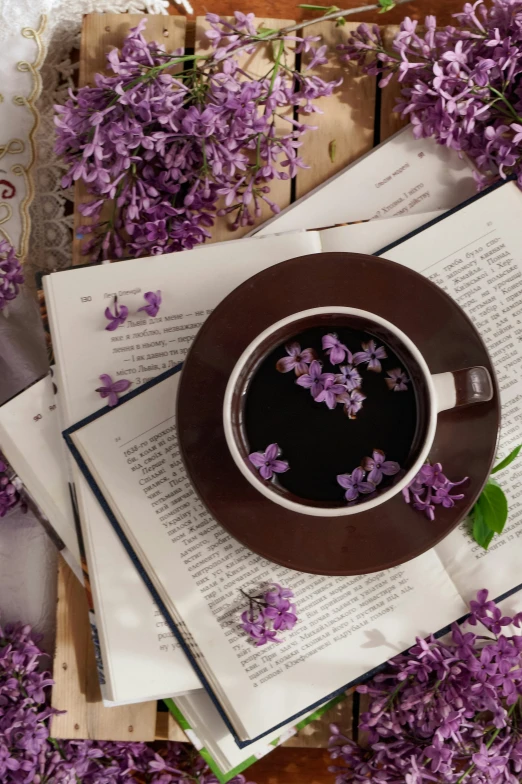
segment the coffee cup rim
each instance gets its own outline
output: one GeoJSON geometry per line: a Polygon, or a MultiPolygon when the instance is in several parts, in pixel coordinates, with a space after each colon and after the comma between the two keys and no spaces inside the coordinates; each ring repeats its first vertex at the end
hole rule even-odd
{"type": "Polygon", "coordinates": [[[431,373],[423,356],[411,339],[401,330],[392,323],[370,311],[344,306],[322,306],[297,312],[279,320],[265,329],[245,348],[233,368],[226,387],[223,405],[223,424],[226,442],[233,460],[242,474],[257,491],[276,504],[296,513],[319,517],[342,517],[366,511],[383,503],[395,496],[411,482],[425,462],[434,439],[437,421],[436,392],[431,373]],[[283,328],[303,319],[322,315],[338,315],[360,317],[386,329],[402,342],[414,358],[423,374],[430,402],[425,435],[418,457],[400,480],[377,496],[351,506],[327,507],[302,504],[275,492],[269,483],[261,479],[248,464],[238,448],[232,423],[232,404],[238,381],[246,362],[259,345],[268,339],[273,334],[283,328]]]}

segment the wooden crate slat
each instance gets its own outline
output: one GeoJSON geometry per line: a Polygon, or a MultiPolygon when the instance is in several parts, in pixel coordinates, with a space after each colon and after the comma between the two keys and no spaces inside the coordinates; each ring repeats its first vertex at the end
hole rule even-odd
{"type": "Polygon", "coordinates": [[[112,708],[104,707],[100,693],[89,622],[85,590],[61,557],[59,561],[56,639],[54,661],[54,674],[55,684],[52,691],[52,706],[68,712],[52,718],[51,733],[54,738],[84,738],[104,740],[118,740],[149,741],[154,740],[156,732],[156,701],[112,708]]]}
{"type": "MultiPolygon", "coordinates": [[[[56,648],[54,666],[55,682],[52,700],[54,706],[68,712],[53,719],[52,734],[58,738],[88,738],[145,741],[155,739],[183,740],[185,736],[169,713],[156,712],[156,702],[105,709],[100,696],[84,591],[65,563],[61,562],[58,574],[58,602],[56,648]]],[[[300,197],[369,150],[374,138],[376,84],[374,78],[357,74],[355,67],[337,64],[334,57],[332,64],[315,68],[313,73],[324,79],[334,79],[340,73],[345,81],[337,94],[319,101],[324,114],[305,117],[305,121],[318,126],[318,130],[308,132],[299,153],[313,168],[299,172],[296,183],[296,198],[300,197]],[[335,156],[331,161],[329,144],[335,140],[335,156]]],[[[80,85],[91,84],[95,73],[105,71],[105,55],[114,46],[120,47],[128,30],[139,22],[143,15],[93,14],[84,17],[80,60],[80,85]]],[[[147,19],[145,38],[164,42],[168,50],[183,47],[186,33],[189,47],[196,41],[197,51],[207,50],[204,40],[205,21],[202,17],[186,25],[185,17],[149,15],[147,19]]],[[[326,746],[329,722],[336,722],[347,728],[351,727],[352,702],[350,698],[334,707],[320,720],[311,724],[285,745],[300,748],[316,748],[326,746]]],[[[393,84],[382,91],[380,132],[382,141],[406,123],[390,112],[401,87],[393,84]]],[[[306,34],[322,34],[325,42],[333,47],[344,40],[356,22],[337,29],[331,22],[308,27],[306,34]]],[[[263,76],[269,69],[271,60],[267,49],[258,48],[255,55],[244,55],[244,62],[250,71],[263,76]]],[[[274,181],[269,197],[283,208],[290,202],[291,181],[274,181]]],[[[232,232],[221,218],[213,231],[212,241],[227,240],[243,236],[250,227],[232,232]]],[[[82,263],[86,260],[80,253],[80,242],[75,239],[73,247],[73,264],[82,263]]],[[[263,19],[265,26],[275,28],[291,24],[291,20],[263,19]]],[[[87,197],[82,185],[76,184],[75,205],[87,197]]],[[[389,44],[397,28],[389,27],[384,30],[385,42],[389,44]]],[[[271,210],[266,205],[258,225],[272,216],[271,210]]],[[[286,129],[289,125],[281,120],[281,128],[286,129]]],[[[346,194],[346,200],[353,198],[353,194],[346,194]]],[[[75,210],[75,223],[80,217],[75,210]]]]}
{"type": "MultiPolygon", "coordinates": [[[[399,114],[395,113],[393,110],[397,100],[400,96],[402,87],[395,76],[389,85],[381,91],[380,138],[384,141],[403,127],[408,124],[407,120],[401,118],[399,114]]],[[[391,51],[391,44],[394,37],[400,28],[395,25],[389,25],[384,28],[382,32],[383,41],[386,49],[391,51]]]]}
{"type": "MultiPolygon", "coordinates": [[[[273,61],[271,54],[271,44],[257,46],[253,54],[239,53],[237,57],[239,63],[249,73],[259,78],[267,74],[273,61]]],[[[226,217],[217,220],[211,232],[212,236],[211,242],[223,241],[240,238],[253,229],[251,225],[232,230],[229,225],[232,221],[226,217]]],[[[287,180],[272,180],[268,197],[282,209],[290,204],[291,190],[291,182],[287,180]]],[[[196,52],[205,54],[210,51],[205,32],[211,27],[204,17],[198,17],[196,21],[196,52]]],[[[293,20],[267,18],[258,20],[265,27],[276,29],[293,24],[293,20]]],[[[261,216],[255,220],[255,226],[260,225],[273,216],[273,212],[265,202],[261,202],[261,216]]],[[[276,121],[276,128],[281,132],[288,132],[290,125],[282,119],[276,121]]],[[[292,67],[295,60],[293,51],[288,54],[287,64],[292,67]]]]}
{"type": "MultiPolygon", "coordinates": [[[[376,78],[358,73],[355,63],[341,64],[336,56],[332,55],[329,63],[305,72],[330,81],[342,77],[343,82],[333,95],[319,99],[316,104],[324,114],[301,115],[304,122],[317,126],[317,130],[306,133],[299,153],[311,168],[298,171],[296,182],[296,198],[301,197],[371,149],[373,145],[374,135],[376,78]],[[334,142],[335,152],[332,157],[330,146],[334,142]]],[[[316,45],[327,44],[330,50],[346,40],[350,32],[357,27],[357,23],[347,22],[343,27],[336,27],[331,21],[308,26],[304,31],[306,35],[321,35],[324,40],[316,45]]],[[[305,63],[309,56],[303,55],[305,63]]],[[[352,196],[347,194],[347,200],[352,196]]]]}

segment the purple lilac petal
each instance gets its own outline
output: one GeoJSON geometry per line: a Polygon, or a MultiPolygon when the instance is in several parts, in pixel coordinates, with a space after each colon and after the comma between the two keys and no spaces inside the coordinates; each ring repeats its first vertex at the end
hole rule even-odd
{"type": "Polygon", "coordinates": [[[145,300],[147,301],[147,305],[138,308],[138,312],[145,311],[150,317],[154,317],[158,314],[162,300],[161,291],[159,290],[155,292],[146,292],[144,295],[145,300]]]}
{"type": "Polygon", "coordinates": [[[332,364],[339,364],[346,360],[350,365],[352,362],[352,354],[345,345],[341,343],[337,335],[330,333],[322,337],[322,347],[327,353],[332,364]]]}
{"type": "MultiPolygon", "coordinates": [[[[20,286],[24,283],[24,276],[20,262],[16,254],[15,248],[5,239],[0,236],[0,312],[6,308],[9,302],[15,299],[20,290],[20,286]]],[[[5,191],[3,196],[6,197],[5,191]]]]}
{"type": "Polygon", "coordinates": [[[357,352],[353,355],[353,361],[355,365],[367,363],[368,369],[376,372],[380,372],[382,368],[381,364],[379,360],[387,357],[386,351],[383,346],[378,347],[373,340],[371,340],[362,344],[363,351],[357,352]]]}
{"type": "Polygon", "coordinates": [[[302,350],[298,343],[294,342],[285,346],[288,356],[280,359],[276,364],[276,368],[279,372],[284,373],[294,370],[297,377],[308,373],[308,365],[314,360],[315,356],[314,350],[310,348],[302,350]]]}
{"type": "Polygon", "coordinates": [[[400,368],[396,368],[388,371],[385,381],[389,389],[396,392],[399,391],[407,391],[408,387],[409,380],[405,373],[400,368]]]}
{"type": "Polygon", "coordinates": [[[118,402],[118,395],[127,390],[131,386],[131,382],[126,379],[121,379],[113,382],[111,377],[107,374],[103,374],[99,377],[102,382],[103,386],[96,389],[95,391],[99,393],[102,398],[108,398],[108,405],[113,408],[118,402]]]}

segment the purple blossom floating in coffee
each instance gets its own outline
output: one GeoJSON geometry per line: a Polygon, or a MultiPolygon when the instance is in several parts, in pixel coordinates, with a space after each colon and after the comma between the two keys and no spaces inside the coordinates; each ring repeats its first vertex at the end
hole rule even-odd
{"type": "Polygon", "coordinates": [[[162,300],[161,291],[159,290],[155,292],[150,291],[144,294],[144,298],[147,302],[147,304],[139,308],[137,312],[145,311],[149,317],[154,317],[158,314],[162,300]]]}
{"type": "Polygon", "coordinates": [[[388,370],[385,381],[389,389],[396,392],[401,391],[407,391],[408,387],[409,380],[407,376],[404,371],[399,368],[388,370]]]}
{"type": "Polygon", "coordinates": [[[435,517],[436,505],[441,505],[446,508],[454,507],[456,501],[461,500],[465,497],[463,493],[452,494],[452,489],[468,481],[468,476],[457,482],[451,482],[443,473],[442,465],[438,463],[431,465],[427,463],[421,469],[409,485],[402,490],[403,497],[407,504],[412,503],[413,508],[424,513],[431,522],[435,517]]]}
{"type": "Polygon", "coordinates": [[[118,299],[115,295],[114,300],[114,315],[111,311],[110,307],[107,307],[105,311],[105,317],[110,321],[104,329],[108,331],[114,331],[126,321],[128,314],[128,308],[124,305],[118,306],[118,299]]]}
{"type": "Polygon", "coordinates": [[[339,372],[335,377],[336,383],[343,385],[347,391],[359,388],[362,383],[362,379],[356,368],[352,364],[348,364],[339,368],[339,372]]]}
{"type": "Polygon", "coordinates": [[[400,465],[395,461],[387,461],[384,451],[377,449],[372,452],[372,457],[365,457],[362,462],[362,466],[364,470],[369,472],[367,478],[369,482],[376,486],[381,483],[384,475],[388,476],[392,476],[396,474],[400,471],[400,465]]]}
{"type": "Polygon", "coordinates": [[[333,381],[334,377],[333,373],[323,373],[321,363],[315,359],[310,365],[307,373],[302,375],[297,378],[295,383],[310,390],[312,396],[315,400],[319,394],[323,391],[326,381],[330,379],[333,381]]]}
{"type": "Polygon", "coordinates": [[[333,375],[331,378],[327,378],[324,382],[323,389],[314,400],[319,403],[324,401],[329,409],[334,409],[339,401],[341,395],[345,394],[346,389],[343,385],[336,383],[333,375]]]}
{"type": "Polygon", "coordinates": [[[341,395],[339,399],[344,405],[344,411],[349,419],[355,419],[357,414],[362,409],[364,401],[367,397],[362,393],[360,389],[354,389],[341,395]]]}
{"type": "Polygon", "coordinates": [[[108,405],[111,407],[117,405],[119,395],[124,392],[131,386],[131,382],[126,379],[120,379],[114,382],[112,380],[111,376],[107,374],[103,374],[99,377],[102,382],[103,386],[96,389],[95,391],[99,393],[102,398],[108,398],[108,405]]]}
{"type": "Polygon", "coordinates": [[[337,476],[337,482],[345,491],[345,498],[348,502],[352,502],[356,500],[360,494],[369,494],[375,492],[375,485],[368,481],[367,481],[365,472],[362,467],[358,467],[350,474],[342,474],[337,476]]]}
{"type": "Polygon", "coordinates": [[[357,352],[353,355],[353,363],[357,365],[367,363],[367,369],[375,372],[381,372],[382,368],[381,364],[379,360],[387,358],[387,354],[385,348],[381,346],[378,347],[374,341],[372,340],[362,344],[363,351],[357,352]]]}
{"type": "Polygon", "coordinates": [[[249,609],[241,614],[241,626],[258,648],[268,642],[283,642],[277,637],[278,633],[293,629],[298,619],[296,612],[296,606],[290,601],[294,595],[290,588],[285,588],[275,582],[263,593],[251,596],[243,591],[240,592],[249,600],[249,609]]]}
{"type": "Polygon", "coordinates": [[[314,350],[310,348],[302,350],[298,342],[293,342],[284,346],[288,356],[280,359],[276,364],[276,368],[279,372],[286,373],[294,370],[297,377],[308,373],[309,365],[317,358],[314,350]]]}
{"type": "Polygon", "coordinates": [[[322,348],[329,357],[330,362],[333,364],[339,364],[345,361],[352,365],[352,354],[345,345],[341,343],[337,335],[333,333],[325,335],[322,339],[322,348]]]}
{"type": "Polygon", "coordinates": [[[281,454],[281,450],[277,443],[273,443],[268,446],[264,452],[259,451],[249,454],[249,461],[258,469],[260,474],[263,479],[268,480],[272,479],[274,473],[282,473],[288,471],[290,467],[288,462],[283,460],[278,459],[281,454]]]}

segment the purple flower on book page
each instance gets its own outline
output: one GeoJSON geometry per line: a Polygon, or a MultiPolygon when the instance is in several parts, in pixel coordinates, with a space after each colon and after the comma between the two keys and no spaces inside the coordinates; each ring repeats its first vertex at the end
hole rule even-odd
{"type": "Polygon", "coordinates": [[[323,373],[321,363],[315,360],[311,362],[308,372],[298,377],[295,383],[305,388],[310,389],[311,394],[314,399],[323,391],[325,383],[329,378],[333,380],[334,376],[330,373],[323,373]]]}
{"type": "Polygon", "coordinates": [[[334,377],[325,379],[322,391],[314,399],[316,403],[325,402],[329,409],[334,409],[339,401],[339,399],[346,391],[344,386],[336,383],[334,377]]]}
{"type": "Polygon", "coordinates": [[[128,308],[124,305],[119,306],[117,295],[114,298],[114,315],[111,311],[110,307],[107,307],[105,311],[105,316],[109,321],[105,328],[108,331],[114,331],[126,321],[128,314],[128,308]]]}
{"type": "Polygon", "coordinates": [[[385,348],[381,346],[378,347],[374,341],[372,340],[362,344],[363,351],[357,352],[353,356],[353,360],[356,365],[367,363],[369,370],[376,372],[381,372],[382,368],[381,364],[379,360],[387,358],[387,356],[385,348]]]}
{"type": "Polygon", "coordinates": [[[103,387],[98,387],[95,391],[99,393],[102,398],[108,398],[108,405],[111,407],[117,405],[119,395],[124,392],[131,386],[131,382],[126,379],[120,379],[114,382],[112,380],[111,376],[107,374],[103,374],[99,377],[103,384],[103,387]]]}
{"type": "Polygon", "coordinates": [[[400,368],[396,368],[391,370],[387,372],[387,377],[384,379],[389,389],[396,392],[399,391],[405,391],[408,389],[407,384],[410,382],[406,374],[400,368]]]}
{"type": "Polygon", "coordinates": [[[274,629],[279,631],[291,630],[297,621],[297,616],[295,613],[295,606],[285,599],[278,599],[278,600],[264,609],[264,617],[272,621],[274,629]]]}
{"type": "Polygon", "coordinates": [[[250,637],[257,647],[270,642],[282,642],[275,633],[293,629],[297,621],[296,607],[290,600],[293,596],[293,592],[289,589],[283,587],[277,583],[272,583],[264,592],[256,595],[250,595],[241,589],[242,595],[249,600],[249,609],[241,614],[241,627],[250,637]]]}
{"type": "Polygon", "coordinates": [[[359,388],[362,383],[362,379],[357,369],[350,364],[339,367],[339,372],[335,377],[336,383],[343,385],[348,392],[354,389],[359,388]]]}
{"type": "Polygon", "coordinates": [[[138,309],[138,312],[142,311],[146,312],[149,317],[154,317],[158,314],[162,300],[161,291],[159,290],[155,292],[150,291],[144,294],[144,297],[148,304],[138,309]]]}
{"type": "Polygon", "coordinates": [[[337,482],[345,491],[345,499],[350,502],[354,501],[358,498],[359,494],[368,494],[374,492],[375,486],[371,483],[365,480],[365,472],[362,467],[358,467],[350,474],[342,474],[337,476],[337,482]]]}
{"type": "Polygon", "coordinates": [[[268,445],[264,453],[260,451],[249,454],[249,460],[258,469],[261,476],[264,480],[269,480],[273,477],[274,473],[282,473],[288,471],[290,467],[287,461],[278,459],[281,453],[279,446],[275,443],[268,445]]]}
{"type": "Polygon", "coordinates": [[[364,470],[369,472],[367,478],[372,484],[377,485],[382,481],[384,475],[391,476],[397,474],[400,470],[400,464],[394,461],[386,461],[384,452],[378,449],[373,451],[372,457],[365,457],[362,462],[362,466],[364,470]]]}
{"type": "Polygon", "coordinates": [[[302,350],[300,345],[295,341],[284,346],[288,355],[278,360],[276,364],[276,369],[283,374],[294,370],[297,377],[307,373],[311,362],[316,358],[316,354],[314,350],[310,348],[302,350]]]}
{"type": "Polygon", "coordinates": [[[333,333],[330,333],[322,337],[322,347],[329,357],[330,362],[333,364],[339,364],[346,360],[347,363],[352,364],[352,354],[345,345],[341,343],[337,335],[333,333]]]}

